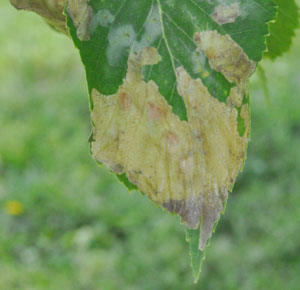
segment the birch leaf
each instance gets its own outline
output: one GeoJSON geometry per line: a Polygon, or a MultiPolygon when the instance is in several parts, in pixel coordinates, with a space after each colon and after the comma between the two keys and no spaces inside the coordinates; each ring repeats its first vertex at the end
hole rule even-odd
{"type": "MultiPolygon", "coordinates": [[[[193,257],[201,257],[214,228],[224,208],[228,193],[232,188],[236,178],[244,163],[249,133],[249,99],[247,83],[266,49],[265,36],[269,33],[268,24],[275,16],[275,3],[271,0],[142,0],[138,1],[130,0],[101,1],[95,0],[69,0],[66,6],[67,22],[73,40],[80,53],[86,72],[91,104],[93,131],[91,142],[91,151],[94,158],[119,176],[123,182],[131,187],[135,186],[150,199],[170,212],[181,215],[181,219],[192,232],[192,238],[187,231],[187,237],[191,242],[193,257]],[[195,234],[200,229],[199,236],[195,243],[195,234]]],[[[193,272],[198,273],[200,268],[196,265],[193,272]]]]}
{"type": "Polygon", "coordinates": [[[67,0],[10,0],[10,2],[16,9],[21,10],[25,10],[34,12],[38,14],[43,17],[48,24],[60,32],[67,33],[66,23],[65,19],[65,15],[63,13],[66,1],[67,0]]]}
{"type": "Polygon", "coordinates": [[[267,37],[267,44],[268,50],[265,55],[273,60],[289,50],[291,46],[293,38],[295,34],[296,29],[299,28],[299,8],[294,0],[274,0],[278,6],[278,13],[275,22],[270,24],[270,36],[267,37]]]}

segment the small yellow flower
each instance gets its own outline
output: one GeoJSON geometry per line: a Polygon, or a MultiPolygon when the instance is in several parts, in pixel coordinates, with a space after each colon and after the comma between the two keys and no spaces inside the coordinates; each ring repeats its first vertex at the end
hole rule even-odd
{"type": "Polygon", "coordinates": [[[21,215],[24,211],[23,205],[19,201],[13,200],[9,200],[11,201],[6,202],[5,207],[6,212],[10,215],[15,216],[21,215]]]}

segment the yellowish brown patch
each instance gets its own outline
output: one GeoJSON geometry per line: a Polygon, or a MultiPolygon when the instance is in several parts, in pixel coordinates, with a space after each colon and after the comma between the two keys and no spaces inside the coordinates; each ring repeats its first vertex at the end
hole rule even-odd
{"type": "Polygon", "coordinates": [[[90,38],[89,27],[90,27],[93,16],[93,11],[92,7],[88,5],[88,0],[68,0],[67,5],[67,12],[68,14],[71,18],[76,28],[77,37],[82,41],[88,41],[90,38]]]}
{"type": "MultiPolygon", "coordinates": [[[[188,115],[188,122],[182,121],[172,111],[171,107],[160,93],[157,86],[153,81],[144,82],[141,71],[143,65],[153,65],[159,62],[161,58],[156,49],[149,47],[138,54],[131,55],[128,62],[128,69],[126,78],[116,94],[108,96],[103,95],[94,89],[92,95],[94,106],[92,113],[94,141],[92,143],[92,153],[95,159],[105,164],[113,171],[119,174],[126,173],[128,179],[152,200],[172,212],[178,213],[189,228],[197,228],[201,220],[201,232],[199,247],[202,251],[210,237],[214,225],[223,210],[223,205],[244,161],[249,129],[249,114],[247,105],[243,106],[241,116],[244,120],[246,129],[243,136],[239,135],[237,127],[238,112],[236,108],[242,105],[242,98],[246,89],[245,80],[252,70],[252,62],[248,60],[239,73],[234,73],[233,69],[226,67],[230,61],[226,50],[224,63],[218,64],[219,47],[213,47],[214,52],[210,59],[216,68],[238,83],[238,88],[232,89],[227,105],[212,97],[200,79],[192,79],[188,73],[181,67],[177,68],[178,91],[184,100],[188,115]]],[[[241,59],[247,60],[246,56],[231,39],[231,45],[234,55],[238,52],[241,59]]],[[[221,37],[225,42],[225,48],[229,49],[229,39],[221,37]]],[[[197,33],[196,37],[203,39],[203,35],[197,33]]],[[[205,50],[209,47],[206,41],[205,50]]]]}
{"type": "Polygon", "coordinates": [[[256,67],[256,63],[254,61],[250,60],[241,47],[235,42],[232,39],[229,35],[222,35],[215,31],[205,31],[203,32],[199,32],[194,35],[194,40],[198,46],[199,50],[203,51],[208,58],[210,66],[215,70],[221,73],[225,76],[228,81],[233,82],[237,84],[243,83],[251,76],[254,71],[256,67]]]}
{"type": "Polygon", "coordinates": [[[68,34],[65,21],[65,15],[63,15],[64,8],[66,0],[42,0],[44,1],[38,0],[10,0],[11,4],[16,8],[35,12],[44,18],[49,24],[53,26],[60,31],[68,34]]]}
{"type": "Polygon", "coordinates": [[[226,24],[227,23],[231,23],[235,22],[237,18],[241,15],[238,3],[234,3],[230,5],[218,5],[215,9],[214,13],[212,14],[212,18],[220,25],[226,24]]]}

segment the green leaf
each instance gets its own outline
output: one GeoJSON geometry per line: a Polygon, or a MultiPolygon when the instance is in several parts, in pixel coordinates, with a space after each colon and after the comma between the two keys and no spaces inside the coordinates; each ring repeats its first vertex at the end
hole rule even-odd
{"type": "Polygon", "coordinates": [[[278,14],[275,22],[270,24],[270,35],[267,39],[267,44],[268,50],[264,55],[270,58],[274,59],[280,56],[289,50],[291,46],[293,37],[295,36],[295,32],[298,27],[299,29],[299,8],[294,0],[275,0],[278,6],[278,14]]]}
{"type": "Polygon", "coordinates": [[[254,71],[266,48],[265,36],[269,34],[268,23],[275,18],[276,6],[272,0],[223,0],[139,0],[106,1],[92,0],[69,0],[66,9],[68,26],[73,40],[80,53],[86,72],[91,104],[93,129],[91,148],[92,155],[97,161],[107,165],[128,188],[137,188],[157,204],[171,212],[179,214],[188,227],[187,238],[190,243],[194,275],[197,280],[206,245],[223,210],[228,193],[232,188],[238,173],[244,165],[250,124],[247,81],[254,71]]]}
{"type": "Polygon", "coordinates": [[[196,283],[198,282],[201,270],[201,266],[205,258],[205,251],[199,251],[198,244],[199,244],[200,228],[200,227],[197,229],[192,229],[186,228],[186,240],[189,244],[192,270],[193,270],[194,282],[196,283]]]}

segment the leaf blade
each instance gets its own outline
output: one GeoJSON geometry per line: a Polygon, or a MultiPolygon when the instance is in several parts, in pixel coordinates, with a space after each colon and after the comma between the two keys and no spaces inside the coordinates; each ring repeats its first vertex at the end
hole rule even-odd
{"type": "MultiPolygon", "coordinates": [[[[249,101],[245,81],[252,73],[255,62],[260,60],[266,47],[265,37],[268,33],[268,23],[275,17],[275,3],[270,0],[259,0],[241,1],[238,8],[232,0],[225,1],[223,7],[218,1],[170,0],[172,1],[150,0],[139,1],[136,14],[132,14],[134,1],[116,1],[112,4],[103,4],[92,0],[88,3],[81,0],[92,7],[94,17],[101,14],[102,18],[99,25],[95,28],[95,20],[91,21],[92,30],[86,30],[89,39],[78,39],[80,23],[68,16],[68,24],[74,41],[79,50],[86,69],[89,91],[98,102],[97,106],[103,109],[102,105],[112,102],[125,109],[128,105],[134,92],[129,86],[134,86],[136,90],[140,84],[144,90],[154,90],[156,85],[158,90],[157,97],[163,97],[179,120],[191,122],[191,107],[187,107],[187,96],[184,96],[183,79],[179,78],[180,73],[190,75],[193,86],[201,84],[201,90],[203,94],[216,99],[218,106],[222,103],[229,108],[238,110],[237,129],[240,137],[248,138],[249,129],[249,101]],[[214,42],[234,47],[235,56],[240,62],[232,63],[233,57],[225,57],[222,65],[217,59],[221,54],[220,47],[211,46],[210,36],[214,42]],[[141,64],[150,56],[145,55],[147,47],[153,48],[160,57],[159,61],[141,64]],[[229,9],[230,17],[222,14],[224,9],[229,9]],[[178,9],[189,12],[178,15],[178,9]],[[231,65],[236,65],[236,72],[232,70],[231,65]],[[104,20],[111,19],[109,25],[104,20]],[[201,36],[205,38],[203,47],[201,36]],[[245,72],[241,69],[246,64],[245,72]],[[210,53],[211,49],[215,50],[214,54],[210,53]],[[140,81],[129,81],[135,78],[140,81]],[[208,49],[203,48],[207,44],[208,49]]],[[[194,205],[188,205],[172,199],[170,190],[166,200],[159,202],[156,196],[148,194],[147,190],[142,189],[148,197],[172,212],[179,213],[185,222],[190,219],[189,230],[186,237],[191,241],[192,259],[194,274],[196,278],[204,255],[195,248],[197,230],[193,230],[194,222],[189,215],[194,205]],[[188,207],[186,213],[184,207],[188,207]]],[[[203,223],[211,222],[200,234],[205,236],[200,247],[204,247],[210,237],[209,233],[219,218],[219,214],[224,208],[219,203],[207,206],[212,211],[203,217],[203,223]]],[[[119,174],[123,173],[121,179],[131,187],[133,182],[137,184],[135,177],[143,170],[135,170],[124,175],[124,166],[116,161],[106,160],[109,167],[119,174]]],[[[219,193],[223,202],[226,198],[226,191],[232,187],[236,174],[231,182],[219,193]]],[[[151,113],[153,118],[159,118],[164,115],[159,107],[154,106],[151,113]]],[[[243,156],[237,167],[239,172],[244,162],[243,156]]],[[[93,110],[93,118],[98,119],[101,111],[97,111],[98,117],[93,110]]],[[[176,143],[173,135],[168,135],[169,141],[176,143]]],[[[202,204],[195,212],[203,211],[202,204]]],[[[100,127],[101,137],[106,134],[100,127]]],[[[180,127],[183,123],[173,121],[180,127]]],[[[107,124],[105,120],[101,120],[102,124],[107,124]]]]}
{"type": "Polygon", "coordinates": [[[267,38],[267,44],[268,50],[265,54],[265,56],[273,60],[282,55],[289,50],[292,44],[293,37],[295,36],[295,32],[298,27],[299,29],[299,8],[294,0],[287,1],[283,0],[275,0],[278,6],[278,14],[275,22],[270,24],[270,34],[267,38]]]}

